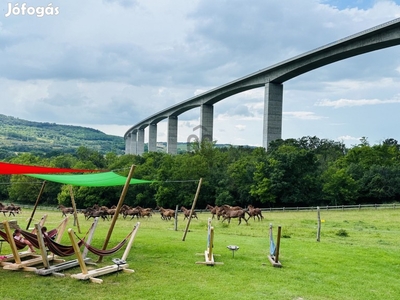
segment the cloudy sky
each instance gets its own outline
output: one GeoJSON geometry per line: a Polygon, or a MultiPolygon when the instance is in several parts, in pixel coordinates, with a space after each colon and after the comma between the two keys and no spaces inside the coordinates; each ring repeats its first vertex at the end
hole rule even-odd
{"type": "MultiPolygon", "coordinates": [[[[369,28],[400,17],[400,0],[145,0],[28,0],[26,1],[0,1],[0,114],[33,121],[85,126],[98,129],[108,134],[123,136],[130,127],[152,114],[201,93],[285,60],[369,28]]],[[[359,144],[359,137],[366,137],[371,144],[378,144],[387,138],[400,139],[400,45],[355,57],[312,71],[284,83],[283,127],[282,134],[283,139],[311,136],[345,142],[349,146],[359,144]]],[[[217,142],[238,145],[262,145],[263,88],[245,92],[218,102],[214,108],[214,138],[217,142]]],[[[195,109],[179,116],[178,141],[185,142],[199,123],[200,109],[195,109]]],[[[166,120],[158,123],[158,141],[166,141],[166,120]]],[[[145,134],[148,141],[147,128],[145,134]]]]}

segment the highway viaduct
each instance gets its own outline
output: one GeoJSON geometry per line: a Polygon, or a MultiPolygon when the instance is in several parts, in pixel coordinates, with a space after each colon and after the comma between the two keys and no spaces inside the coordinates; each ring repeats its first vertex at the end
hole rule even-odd
{"type": "Polygon", "coordinates": [[[264,98],[263,141],[263,146],[266,150],[271,141],[281,138],[282,126],[283,86],[284,82],[307,72],[338,61],[366,53],[400,44],[400,17],[393,20],[331,43],[271,66],[188,99],[152,115],[131,127],[124,135],[126,154],[142,154],[144,150],[144,129],[149,126],[148,151],[156,151],[157,137],[157,124],[164,119],[168,120],[167,152],[171,154],[177,154],[177,142],[178,116],[189,110],[200,107],[200,130],[199,134],[200,140],[213,140],[213,126],[214,104],[228,97],[251,89],[264,87],[265,91],[264,98]]]}

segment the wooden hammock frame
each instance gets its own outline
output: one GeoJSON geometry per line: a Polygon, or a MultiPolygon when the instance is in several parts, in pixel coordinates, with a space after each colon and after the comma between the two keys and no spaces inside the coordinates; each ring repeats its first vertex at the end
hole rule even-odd
{"type": "Polygon", "coordinates": [[[31,271],[31,272],[36,270],[36,268],[31,266],[39,265],[43,263],[41,256],[31,252],[27,251],[20,253],[17,248],[11,229],[7,221],[3,221],[3,225],[5,229],[8,239],[8,241],[12,251],[12,255],[6,255],[6,257],[1,263],[1,264],[5,270],[16,270],[31,271]],[[21,260],[27,258],[30,257],[29,259],[21,260]]]}
{"type": "Polygon", "coordinates": [[[140,225],[140,222],[137,222],[132,232],[127,246],[121,259],[115,259],[113,265],[106,266],[98,269],[88,270],[83,257],[81,253],[77,242],[76,242],[73,229],[68,229],[68,233],[72,244],[75,250],[78,262],[82,272],[77,274],[72,274],[71,277],[76,279],[85,280],[89,280],[95,283],[101,283],[104,281],[96,277],[120,271],[128,272],[133,274],[134,270],[128,269],[129,265],[125,263],[133,243],[135,237],[140,225]]]}
{"type": "MultiPolygon", "coordinates": [[[[281,235],[281,226],[278,226],[277,241],[276,247],[275,248],[273,252],[268,255],[268,258],[273,267],[277,267],[279,268],[283,266],[279,260],[280,243],[281,235]]],[[[270,244],[271,242],[273,242],[272,228],[272,224],[270,224],[269,231],[270,244]]],[[[271,249],[271,244],[270,247],[271,249]]]]}
{"type": "MultiPolygon", "coordinates": [[[[48,275],[52,275],[62,277],[66,276],[62,273],[58,273],[61,271],[79,266],[79,263],[77,259],[62,262],[54,265],[50,265],[46,251],[46,246],[45,239],[48,244],[52,242],[41,234],[41,226],[37,225],[38,236],[40,251],[43,261],[44,268],[39,269],[35,270],[36,274],[44,276],[48,275]]],[[[87,244],[91,245],[90,244],[93,238],[94,233],[97,227],[98,221],[96,217],[88,233],[87,244]]],[[[85,264],[93,264],[90,258],[86,257],[88,252],[86,247],[82,255],[82,259],[85,264]]]]}
{"type": "MultiPolygon", "coordinates": [[[[208,226],[207,243],[207,247],[204,253],[205,261],[203,262],[196,262],[196,264],[203,264],[213,266],[217,264],[223,264],[223,262],[215,262],[214,257],[213,251],[214,239],[214,228],[215,227],[211,226],[211,218],[208,218],[208,226]]],[[[199,254],[202,255],[204,254],[199,254]]]]}
{"type": "MultiPolygon", "coordinates": [[[[12,253],[4,256],[6,257],[0,262],[1,267],[2,265],[4,269],[9,269],[13,270],[22,269],[25,271],[34,271],[35,268],[30,268],[30,266],[38,264],[42,262],[38,260],[39,256],[29,251],[24,251],[18,252],[26,247],[14,239],[10,224],[7,220],[2,222],[6,235],[5,241],[7,241],[10,246],[12,253]],[[24,259],[31,257],[31,259],[26,260],[24,259]],[[24,261],[21,261],[23,257],[24,261]]],[[[38,223],[43,226],[48,216],[45,214],[38,223]]]]}

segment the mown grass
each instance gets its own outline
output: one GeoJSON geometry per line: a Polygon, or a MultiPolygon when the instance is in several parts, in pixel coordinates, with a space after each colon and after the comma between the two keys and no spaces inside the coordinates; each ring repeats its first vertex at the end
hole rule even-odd
{"type": "MultiPolygon", "coordinates": [[[[0,294],[3,299],[203,299],[397,299],[400,292],[398,277],[400,270],[400,230],[399,223],[400,209],[384,210],[321,211],[322,224],[321,241],[316,242],[317,212],[264,212],[265,219],[261,222],[249,220],[249,224],[237,225],[237,220],[232,220],[230,225],[213,220],[215,230],[214,251],[216,261],[224,263],[213,267],[195,263],[203,260],[207,242],[207,225],[208,213],[199,214],[199,220],[192,220],[184,242],[182,238],[186,223],[179,216],[178,231],[174,230],[173,222],[162,221],[157,213],[152,219],[142,219],[139,230],[128,258],[128,263],[135,273],[115,273],[101,277],[104,282],[99,284],[73,279],[68,276],[80,272],[79,268],[64,270],[66,277],[40,276],[30,272],[0,270],[0,294]],[[277,226],[282,226],[280,261],[284,267],[273,268],[267,258],[269,247],[268,231],[269,223],[273,224],[276,241],[277,226]],[[227,246],[233,244],[241,248],[233,255],[227,246]]],[[[110,243],[110,248],[122,240],[137,221],[119,218],[110,243]]],[[[100,249],[107,233],[110,222],[100,220],[93,244],[100,249]]],[[[49,229],[56,227],[62,219],[59,211],[37,211],[38,220],[43,213],[49,215],[46,224],[49,229]]],[[[22,215],[2,219],[17,219],[21,227],[26,226],[31,211],[24,211],[22,215]]],[[[83,237],[93,221],[86,221],[81,214],[79,220],[83,237]]],[[[111,257],[106,257],[98,267],[111,264],[111,259],[122,256],[123,249],[111,257]]],[[[8,244],[3,244],[2,254],[10,252],[8,244]]],[[[68,237],[64,234],[63,243],[70,244],[68,237]]],[[[70,219],[69,226],[76,229],[70,219]]]]}

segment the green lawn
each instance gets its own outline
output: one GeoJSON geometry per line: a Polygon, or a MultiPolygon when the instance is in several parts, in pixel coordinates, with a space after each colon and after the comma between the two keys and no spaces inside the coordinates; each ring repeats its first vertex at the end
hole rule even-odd
{"type": "MultiPolygon", "coordinates": [[[[192,220],[185,241],[182,240],[186,223],[179,215],[178,231],[174,230],[174,222],[161,220],[158,213],[150,219],[139,219],[141,224],[128,258],[129,267],[135,269],[134,273],[119,272],[99,277],[105,282],[99,284],[73,279],[68,275],[80,273],[79,268],[64,271],[65,277],[40,276],[32,272],[0,270],[0,294],[3,299],[198,299],[398,299],[400,293],[399,277],[400,271],[400,209],[333,211],[321,210],[322,227],[320,243],[316,241],[317,223],[317,212],[265,212],[263,221],[249,220],[249,224],[237,225],[237,220],[233,219],[230,225],[214,219],[212,224],[215,229],[214,246],[215,261],[224,264],[211,266],[195,263],[204,260],[204,254],[207,244],[207,223],[210,213],[198,214],[199,220],[192,220]],[[269,250],[268,228],[271,222],[274,227],[274,237],[276,241],[277,226],[282,226],[280,260],[282,268],[273,268],[267,257],[269,250]],[[241,247],[233,256],[227,246],[232,244],[241,247]]],[[[119,218],[109,244],[112,248],[127,235],[137,221],[119,218]]],[[[49,215],[45,225],[50,229],[57,227],[62,219],[60,211],[49,211],[37,210],[35,223],[45,214],[49,215]]],[[[92,244],[101,249],[111,221],[100,221],[92,244]]],[[[4,219],[15,219],[24,229],[31,212],[25,209],[22,214],[15,217],[0,217],[4,219]]],[[[79,215],[82,237],[93,222],[84,220],[83,215],[79,215]]],[[[124,249],[110,257],[105,257],[97,267],[109,265],[112,258],[121,257],[124,249]]],[[[2,255],[10,253],[9,245],[3,242],[2,255]]],[[[65,232],[62,243],[71,244],[65,232]]],[[[71,218],[68,225],[76,231],[71,218]]]]}

